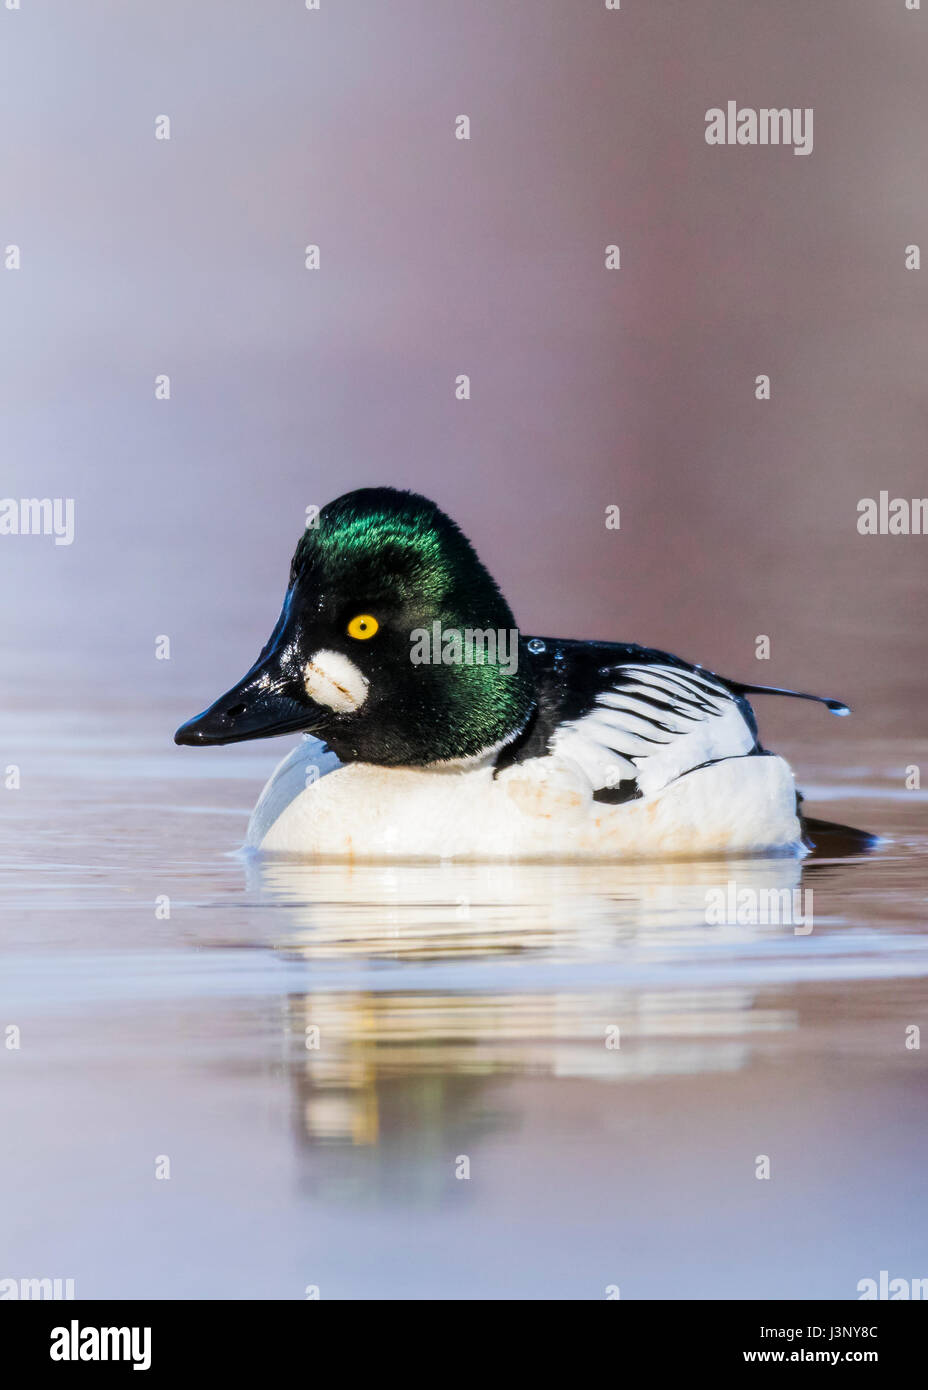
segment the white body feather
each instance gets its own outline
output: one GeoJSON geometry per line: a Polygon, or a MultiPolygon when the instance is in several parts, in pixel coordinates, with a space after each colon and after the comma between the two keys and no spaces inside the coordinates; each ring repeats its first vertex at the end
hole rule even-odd
{"type": "Polygon", "coordinates": [[[614,805],[593,801],[594,784],[580,757],[548,756],[513,765],[494,779],[491,759],[480,765],[391,769],[362,764],[343,765],[315,739],[306,739],[281,762],[264,789],[248,826],[247,845],[266,852],[318,858],[519,860],[677,858],[768,852],[800,853],[801,845],[793,775],[787,763],[777,756],[733,756],[687,773],[643,798],[614,805]]]}

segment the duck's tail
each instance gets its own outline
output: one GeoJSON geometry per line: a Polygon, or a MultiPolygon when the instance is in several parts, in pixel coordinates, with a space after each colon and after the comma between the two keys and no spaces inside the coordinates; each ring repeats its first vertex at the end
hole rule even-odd
{"type": "Polygon", "coordinates": [[[880,843],[880,837],[857,828],[801,815],[800,820],[803,842],[810,851],[813,858],[841,858],[869,853],[880,843]]]}
{"type": "Polygon", "coordinates": [[[799,692],[790,689],[740,683],[732,681],[725,682],[732,691],[739,695],[765,694],[792,697],[821,703],[833,713],[839,716],[848,716],[851,712],[850,707],[841,701],[828,697],[821,697],[814,694],[799,692]]]}
{"type": "MultiPolygon", "coordinates": [[[[807,816],[801,810],[803,796],[797,792],[797,814],[800,820],[803,841],[813,858],[841,858],[871,852],[880,842],[880,837],[864,830],[807,816]]],[[[808,700],[822,704],[835,715],[846,716],[851,713],[850,707],[839,700],[784,688],[747,684],[729,681],[728,687],[739,696],[759,694],[779,695],[808,700]]]]}
{"type": "Polygon", "coordinates": [[[803,843],[810,852],[810,857],[814,859],[842,858],[865,854],[873,850],[880,842],[880,837],[859,828],[806,816],[802,810],[804,800],[803,793],[796,791],[796,813],[800,822],[803,843]]]}

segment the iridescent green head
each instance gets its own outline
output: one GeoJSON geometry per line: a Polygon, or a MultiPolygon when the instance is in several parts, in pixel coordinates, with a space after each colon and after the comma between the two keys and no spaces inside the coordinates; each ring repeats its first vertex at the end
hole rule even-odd
{"type": "Polygon", "coordinates": [[[257,663],[239,684],[175,735],[177,743],[224,743],[302,730],[324,739],[343,761],[359,760],[388,766],[417,765],[478,756],[518,735],[535,707],[533,681],[511,610],[464,534],[434,503],[418,495],[383,487],[350,492],[325,507],[301,537],[292,561],[289,585],[279,620],[257,663]]]}

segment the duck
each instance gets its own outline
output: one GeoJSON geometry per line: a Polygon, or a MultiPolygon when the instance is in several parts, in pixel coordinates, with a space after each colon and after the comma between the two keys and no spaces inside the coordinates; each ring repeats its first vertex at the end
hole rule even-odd
{"type": "Polygon", "coordinates": [[[350,860],[639,860],[768,854],[802,856],[813,846],[810,827],[828,824],[805,819],[789,763],[762,746],[750,696],[771,694],[818,702],[838,716],[850,713],[847,704],[833,698],[733,681],[672,654],[633,643],[565,639],[522,634],[502,591],[457,523],[425,496],[388,486],[351,490],[320,509],[298,539],[280,616],[256,662],[237,684],[175,732],[176,744],[203,747],[299,733],[303,737],[271,774],[250,818],[244,848],[263,854],[350,860]]]}

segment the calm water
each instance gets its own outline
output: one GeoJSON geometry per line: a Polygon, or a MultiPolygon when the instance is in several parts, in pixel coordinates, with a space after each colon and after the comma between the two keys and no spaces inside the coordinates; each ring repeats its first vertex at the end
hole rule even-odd
{"type": "Polygon", "coordinates": [[[3,900],[0,1041],[15,1024],[21,1047],[0,1047],[3,1123],[0,1129],[0,1277],[74,1277],[78,1297],[302,1298],[311,1284],[325,1297],[601,1297],[616,1284],[624,1297],[851,1297],[862,1277],[928,1277],[924,1127],[927,1049],[906,1048],[906,1028],[926,1024],[926,792],[905,790],[903,771],[928,749],[888,742],[855,748],[855,766],[823,766],[813,746],[787,746],[813,813],[868,827],[887,838],[874,854],[852,860],[573,867],[262,865],[235,854],[259,786],[288,743],[198,753],[171,747],[172,712],[158,709],[120,718],[76,714],[56,721],[23,712],[10,723],[4,761],[24,767],[22,788],[0,792],[3,900]],[[706,924],[707,890],[727,886],[813,890],[814,927],[706,924]],[[771,1179],[755,1178],[757,1156],[769,1156],[771,1179]],[[155,1178],[159,1155],[170,1160],[170,1179],[155,1178]]]}

